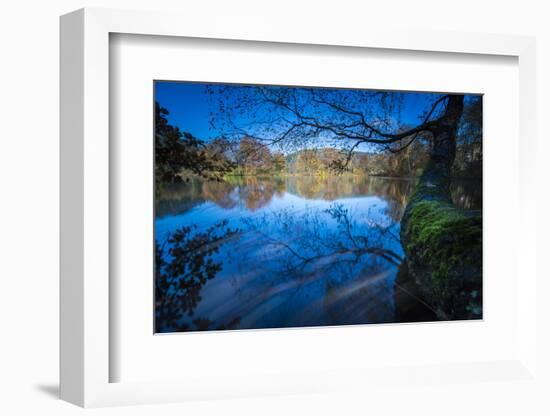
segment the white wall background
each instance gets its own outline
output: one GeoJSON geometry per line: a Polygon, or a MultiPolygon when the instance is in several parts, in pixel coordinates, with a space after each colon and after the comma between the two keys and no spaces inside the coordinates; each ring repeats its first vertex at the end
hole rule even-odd
{"type": "MultiPolygon", "coordinates": [[[[206,0],[186,3],[180,0],[74,0],[20,0],[3,3],[0,12],[0,129],[1,133],[0,174],[2,197],[0,206],[0,316],[2,327],[0,346],[0,413],[7,415],[30,414],[76,414],[83,410],[56,399],[58,380],[58,66],[58,16],[81,7],[103,7],[176,10],[188,13],[190,19],[196,14],[221,14],[230,19],[235,13],[278,20],[283,31],[286,22],[304,19],[321,19],[327,22],[327,31],[331,30],[331,19],[345,20],[350,25],[368,26],[369,22],[389,19],[406,27],[426,27],[441,30],[537,35],[538,46],[538,74],[539,174],[536,180],[541,193],[539,207],[539,275],[550,277],[543,250],[549,223],[542,215],[546,212],[548,174],[542,171],[548,164],[544,157],[550,155],[550,148],[544,134],[550,109],[550,36],[547,1],[493,1],[467,0],[444,2],[440,0],[332,1],[286,1],[206,0]]],[[[149,414],[153,412],[200,415],[236,414],[240,415],[321,414],[429,414],[461,415],[470,414],[549,414],[550,407],[543,391],[532,389],[529,384],[517,386],[499,383],[482,388],[463,384],[410,388],[388,387],[386,394],[360,397],[345,393],[325,395],[190,403],[185,404],[92,410],[101,415],[149,414]]],[[[539,359],[548,371],[549,331],[548,318],[550,309],[546,302],[539,302],[542,322],[540,336],[543,342],[539,359]]],[[[544,279],[538,288],[542,301],[550,286],[544,279]]]]}

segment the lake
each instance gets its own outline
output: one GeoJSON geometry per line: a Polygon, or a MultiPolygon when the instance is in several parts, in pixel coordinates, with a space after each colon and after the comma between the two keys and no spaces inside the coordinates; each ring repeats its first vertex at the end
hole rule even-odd
{"type": "MultiPolygon", "coordinates": [[[[187,311],[171,320],[157,321],[157,332],[169,332],[185,330],[270,328],[397,322],[400,298],[395,296],[399,287],[396,280],[403,253],[399,238],[401,217],[415,185],[415,180],[346,175],[325,177],[293,176],[278,178],[232,177],[222,182],[195,180],[179,184],[163,185],[158,190],[156,201],[155,236],[158,246],[166,249],[157,257],[168,264],[175,259],[167,250],[171,244],[168,240],[179,228],[188,227],[186,238],[198,237],[182,253],[188,255],[189,247],[216,247],[211,251],[204,251],[202,257],[192,257],[192,264],[178,264],[171,269],[184,268],[190,277],[200,267],[208,271],[208,278],[189,279],[187,297],[172,298],[170,306],[187,311]]],[[[455,181],[451,187],[455,205],[469,209],[481,209],[481,184],[475,181],[455,181]]]]}

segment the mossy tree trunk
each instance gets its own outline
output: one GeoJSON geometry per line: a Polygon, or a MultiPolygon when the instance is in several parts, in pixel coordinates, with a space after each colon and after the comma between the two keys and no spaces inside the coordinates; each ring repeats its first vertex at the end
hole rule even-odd
{"type": "Polygon", "coordinates": [[[450,191],[450,174],[456,151],[456,135],[464,104],[464,95],[451,95],[448,100],[445,112],[432,129],[433,143],[430,159],[406,208],[401,224],[401,238],[410,275],[414,280],[422,297],[436,312],[440,319],[465,319],[480,318],[482,313],[482,220],[479,212],[460,210],[453,206],[450,191]]]}

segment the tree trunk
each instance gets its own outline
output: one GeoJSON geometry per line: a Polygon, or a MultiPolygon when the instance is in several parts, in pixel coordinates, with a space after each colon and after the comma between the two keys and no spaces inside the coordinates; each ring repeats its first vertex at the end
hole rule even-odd
{"type": "Polygon", "coordinates": [[[464,95],[451,95],[448,101],[446,109],[433,131],[433,143],[430,159],[406,208],[401,224],[401,241],[405,252],[408,269],[411,277],[415,282],[422,297],[436,312],[440,319],[463,319],[482,318],[482,221],[480,212],[460,210],[453,206],[450,189],[451,169],[456,154],[456,136],[459,122],[462,115],[464,95]]]}

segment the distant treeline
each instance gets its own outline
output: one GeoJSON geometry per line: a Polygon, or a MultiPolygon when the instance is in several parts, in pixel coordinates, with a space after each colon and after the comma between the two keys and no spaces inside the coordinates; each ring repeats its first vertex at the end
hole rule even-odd
{"type": "MultiPolygon", "coordinates": [[[[348,162],[346,151],[329,147],[323,148],[307,148],[284,154],[278,151],[274,151],[257,140],[245,137],[238,142],[230,142],[223,139],[217,139],[205,145],[205,151],[213,160],[222,161],[222,166],[232,166],[223,174],[229,176],[295,175],[316,176],[327,176],[339,173],[349,173],[359,175],[399,177],[414,177],[420,175],[428,159],[430,142],[416,141],[410,146],[398,153],[380,151],[376,152],[354,152],[348,162]],[[347,161],[343,170],[342,164],[347,161]]],[[[481,141],[470,143],[462,143],[458,145],[455,163],[455,177],[481,178],[481,141]]]]}

